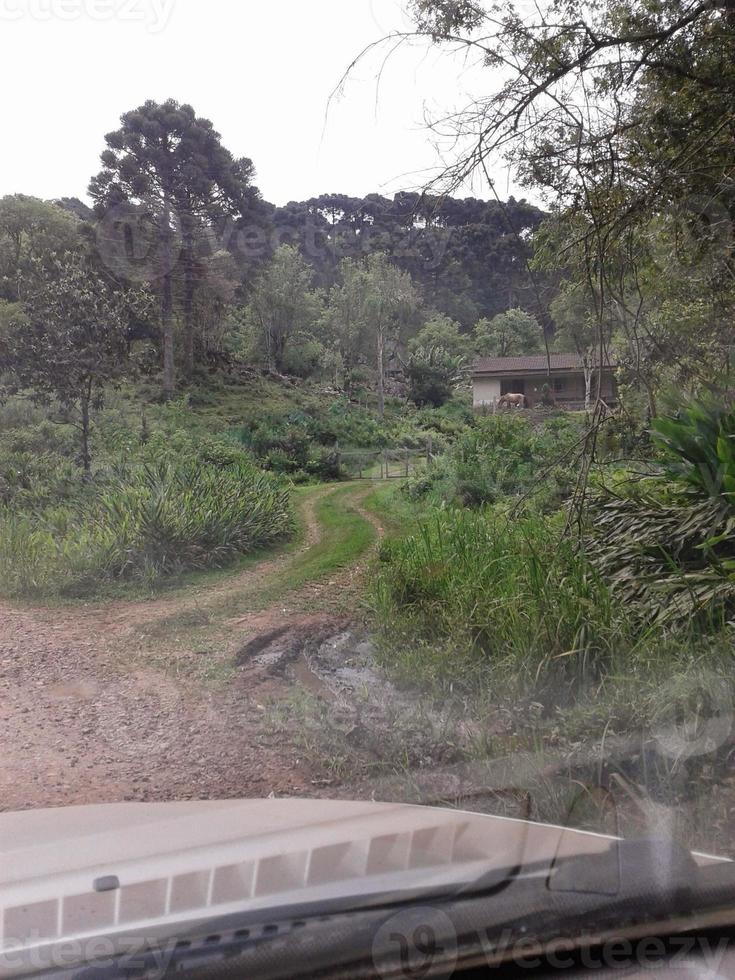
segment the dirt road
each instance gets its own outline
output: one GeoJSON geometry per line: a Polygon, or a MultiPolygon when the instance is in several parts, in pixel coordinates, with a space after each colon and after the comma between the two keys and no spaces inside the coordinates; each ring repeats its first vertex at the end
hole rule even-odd
{"type": "Polygon", "coordinates": [[[301,496],[303,540],[296,549],[216,580],[205,578],[194,587],[146,602],[122,602],[54,609],[23,609],[0,603],[0,734],[3,750],[0,762],[0,809],[136,800],[243,797],[312,793],[317,782],[293,743],[268,725],[266,703],[287,694],[294,682],[270,668],[262,652],[297,645],[306,638],[336,631],[355,616],[368,551],[342,568],[329,569],[328,560],[314,566],[327,572],[309,579],[312,559],[325,556],[329,531],[319,520],[319,505],[334,494],[335,504],[355,514],[382,533],[377,521],[361,505],[370,488],[357,484],[346,488],[317,488],[301,496]]]}

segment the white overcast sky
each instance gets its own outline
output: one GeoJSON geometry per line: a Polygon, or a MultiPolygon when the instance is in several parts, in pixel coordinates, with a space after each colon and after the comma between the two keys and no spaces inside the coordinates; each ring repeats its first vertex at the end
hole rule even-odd
{"type": "MultiPolygon", "coordinates": [[[[356,54],[369,43],[407,24],[401,0],[0,0],[0,71],[6,141],[0,164],[0,194],[21,192],[45,198],[86,195],[88,180],[97,170],[104,134],[117,127],[120,114],[150,99],[190,102],[198,113],[211,119],[231,152],[253,158],[264,197],[277,205],[334,191],[360,196],[417,187],[440,159],[423,124],[424,114],[460,106],[492,84],[486,70],[430,47],[399,50],[387,62],[379,89],[375,82],[386,50],[361,63],[325,119],[329,95],[356,54]]],[[[499,194],[520,193],[501,166],[494,171],[499,194]]],[[[492,195],[480,183],[466,191],[484,199],[492,195]]]]}

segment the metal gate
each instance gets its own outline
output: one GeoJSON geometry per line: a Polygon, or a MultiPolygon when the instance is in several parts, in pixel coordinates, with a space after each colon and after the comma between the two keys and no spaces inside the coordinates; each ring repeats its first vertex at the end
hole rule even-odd
{"type": "Polygon", "coordinates": [[[422,465],[430,466],[435,458],[431,439],[423,450],[405,447],[379,450],[342,450],[336,446],[337,463],[341,472],[356,479],[375,480],[402,479],[408,478],[422,465]]]}

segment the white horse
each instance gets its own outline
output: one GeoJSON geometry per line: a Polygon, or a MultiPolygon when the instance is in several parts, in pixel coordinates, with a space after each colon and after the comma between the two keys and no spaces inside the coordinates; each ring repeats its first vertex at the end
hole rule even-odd
{"type": "Polygon", "coordinates": [[[519,409],[524,409],[528,407],[528,400],[524,393],[509,393],[501,397],[498,403],[498,407],[503,407],[519,409]]]}

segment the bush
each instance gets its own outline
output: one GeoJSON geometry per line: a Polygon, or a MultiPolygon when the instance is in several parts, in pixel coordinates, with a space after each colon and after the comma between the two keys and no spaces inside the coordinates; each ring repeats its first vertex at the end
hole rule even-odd
{"type": "Polygon", "coordinates": [[[721,403],[701,401],[692,402],[677,410],[675,414],[654,419],[652,423],[654,443],[661,452],[665,469],[669,477],[697,496],[722,497],[731,505],[735,495],[735,411],[721,403]]]}
{"type": "Polygon", "coordinates": [[[154,583],[185,570],[223,567],[235,558],[288,536],[293,528],[288,491],[274,479],[241,462],[225,467],[196,460],[179,465],[167,463],[139,468],[120,482],[110,481],[98,497],[69,506],[52,508],[30,517],[6,508],[0,511],[0,588],[9,595],[89,596],[106,584],[124,581],[154,583]]]}
{"type": "Polygon", "coordinates": [[[266,469],[289,475],[293,480],[310,479],[334,480],[340,477],[336,464],[335,448],[338,444],[342,449],[383,448],[398,444],[411,446],[411,437],[417,445],[425,446],[426,436],[414,427],[410,428],[410,436],[405,436],[399,425],[377,419],[369,412],[352,406],[346,399],[336,399],[324,413],[293,412],[284,417],[268,417],[236,431],[235,435],[242,445],[248,448],[266,469]]]}
{"type": "Polygon", "coordinates": [[[466,372],[465,362],[463,356],[453,354],[440,345],[431,344],[415,348],[410,355],[407,370],[409,385],[409,397],[418,407],[431,406],[437,409],[450,400],[466,372]]]}
{"type": "Polygon", "coordinates": [[[536,503],[543,510],[550,511],[557,508],[570,492],[575,479],[571,449],[579,438],[579,428],[567,418],[549,420],[536,429],[527,420],[506,415],[498,415],[479,419],[473,428],[464,430],[445,460],[430,473],[421,478],[420,484],[409,484],[407,491],[414,499],[422,494],[432,494],[446,501],[476,508],[512,499],[533,490],[536,503]]]}
{"type": "Polygon", "coordinates": [[[307,462],[306,471],[311,477],[325,482],[338,480],[342,476],[338,462],[338,454],[333,450],[322,449],[322,450],[313,451],[307,462]]]}
{"type": "Polygon", "coordinates": [[[588,517],[587,546],[591,560],[619,598],[627,604],[631,616],[644,622],[685,623],[697,618],[702,628],[719,627],[735,610],[735,543],[732,538],[733,516],[716,500],[666,502],[667,484],[650,483],[646,493],[628,497],[603,493],[592,501],[588,517]]]}
{"type": "Polygon", "coordinates": [[[672,415],[653,420],[653,440],[660,453],[663,471],[659,477],[618,484],[614,490],[602,489],[590,503],[587,536],[589,552],[595,564],[618,595],[630,605],[631,613],[648,622],[684,624],[694,619],[703,630],[720,627],[735,611],[735,450],[735,411],[715,402],[691,402],[672,415]]]}
{"type": "Polygon", "coordinates": [[[79,469],[73,461],[49,452],[25,450],[9,451],[0,446],[0,503],[30,510],[49,505],[79,490],[79,469]]]}

